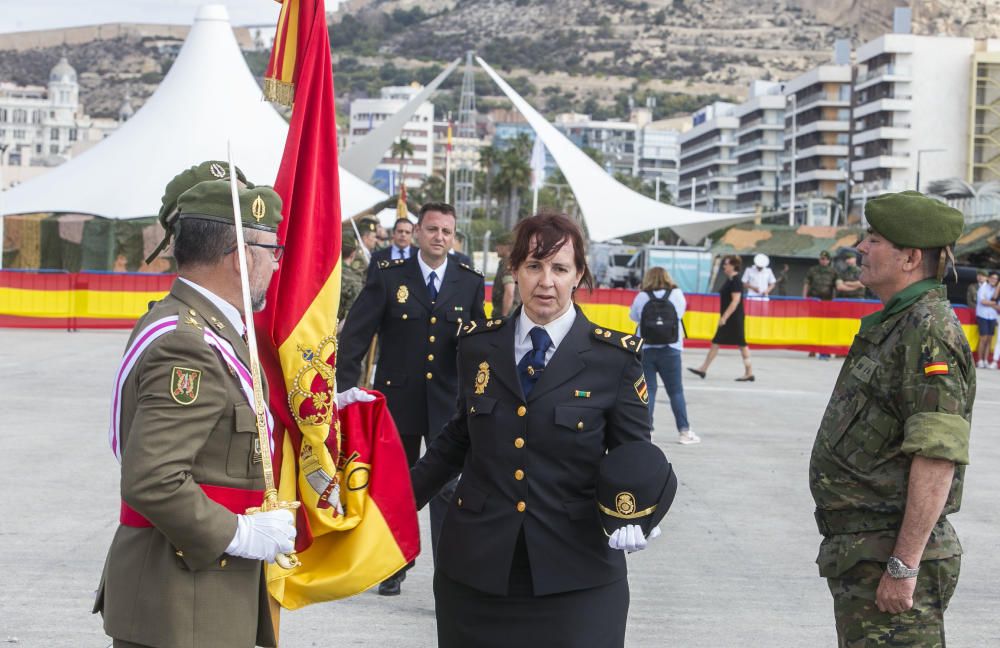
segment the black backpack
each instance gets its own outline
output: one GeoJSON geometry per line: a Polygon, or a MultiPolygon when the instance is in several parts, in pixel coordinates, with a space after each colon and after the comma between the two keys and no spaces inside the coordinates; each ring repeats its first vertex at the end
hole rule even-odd
{"type": "Polygon", "coordinates": [[[652,291],[645,291],[650,300],[644,306],[641,313],[639,325],[640,331],[645,344],[660,345],[676,343],[679,338],[679,319],[676,309],[667,297],[669,293],[665,293],[664,298],[657,298],[652,291]]]}

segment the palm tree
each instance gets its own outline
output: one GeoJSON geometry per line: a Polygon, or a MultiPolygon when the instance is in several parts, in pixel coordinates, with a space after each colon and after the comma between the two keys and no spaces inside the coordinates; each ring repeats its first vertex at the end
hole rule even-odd
{"type": "Polygon", "coordinates": [[[414,156],[414,148],[411,142],[405,138],[401,138],[397,141],[393,142],[391,149],[391,157],[399,159],[400,167],[400,176],[399,183],[401,187],[405,177],[404,173],[406,158],[414,156]]]}
{"type": "Polygon", "coordinates": [[[507,193],[506,208],[503,217],[504,228],[511,229],[518,219],[520,208],[520,192],[530,186],[531,178],[531,169],[526,155],[522,155],[516,146],[511,146],[503,151],[498,162],[499,168],[496,178],[496,184],[498,191],[507,193]]]}
{"type": "Polygon", "coordinates": [[[487,219],[489,216],[489,212],[492,199],[491,192],[491,185],[494,174],[494,168],[498,161],[499,157],[499,150],[494,146],[490,145],[479,148],[479,162],[484,174],[484,198],[483,209],[487,219]]]}

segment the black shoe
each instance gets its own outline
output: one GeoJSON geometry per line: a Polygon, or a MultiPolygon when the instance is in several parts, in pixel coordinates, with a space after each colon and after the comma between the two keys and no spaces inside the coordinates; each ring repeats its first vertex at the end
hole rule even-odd
{"type": "Polygon", "coordinates": [[[379,584],[378,590],[378,594],[382,596],[396,596],[401,594],[401,584],[405,577],[405,572],[401,571],[394,574],[379,584]]]}
{"type": "Polygon", "coordinates": [[[707,374],[703,371],[697,369],[691,368],[687,368],[688,371],[698,376],[702,379],[705,379],[707,374]]]}
{"type": "Polygon", "coordinates": [[[753,382],[755,381],[755,377],[754,375],[750,375],[748,376],[744,376],[736,378],[735,381],[740,382],[753,382]]]}

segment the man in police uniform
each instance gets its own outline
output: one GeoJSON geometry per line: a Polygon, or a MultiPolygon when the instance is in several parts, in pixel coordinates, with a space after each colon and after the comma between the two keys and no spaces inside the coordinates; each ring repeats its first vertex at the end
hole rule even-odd
{"type": "MultiPolygon", "coordinates": [[[[449,255],[456,222],[453,206],[443,203],[428,203],[421,208],[416,230],[421,244],[418,253],[405,260],[382,261],[371,275],[346,320],[340,336],[337,383],[344,386],[357,384],[362,360],[374,335],[379,334],[381,350],[373,387],[384,393],[391,413],[397,425],[411,466],[419,459],[421,438],[428,443],[438,434],[454,412],[457,394],[456,354],[458,330],[461,324],[485,317],[483,275],[468,266],[458,264],[449,255]]],[[[436,546],[437,537],[451,491],[447,486],[431,504],[432,546],[436,546]]],[[[389,581],[379,589],[382,594],[399,594],[398,582],[389,581]]]]}
{"type": "Polygon", "coordinates": [[[862,319],[861,328],[844,363],[815,440],[810,465],[810,481],[822,543],[817,561],[833,595],[840,647],[879,645],[932,647],[945,645],[943,617],[958,580],[961,546],[946,516],[959,510],[965,466],[969,461],[969,434],[975,390],[975,375],[970,348],[940,281],[951,247],[963,231],[962,213],[915,191],[879,196],[865,206],[870,235],[857,247],[864,256],[859,280],[883,302],[884,309],[862,319]]]}
{"type": "MultiPolygon", "coordinates": [[[[111,437],[112,447],[121,464],[121,510],[119,524],[108,554],[93,611],[103,613],[105,630],[116,647],[150,646],[180,648],[200,646],[243,647],[275,645],[261,560],[274,560],[276,553],[292,551],[295,529],[291,512],[282,510],[245,516],[245,509],[263,502],[263,474],[254,411],[244,392],[250,351],[244,339],[243,306],[228,168],[222,164],[222,178],[198,183],[177,198],[177,210],[166,204],[174,192],[165,195],[164,228],[175,235],[174,253],[180,272],[168,296],[154,304],[133,330],[116,382],[111,437]]],[[[263,309],[265,293],[281,252],[274,233],[281,218],[281,200],[270,187],[240,188],[239,192],[253,309],[263,309]]]]}

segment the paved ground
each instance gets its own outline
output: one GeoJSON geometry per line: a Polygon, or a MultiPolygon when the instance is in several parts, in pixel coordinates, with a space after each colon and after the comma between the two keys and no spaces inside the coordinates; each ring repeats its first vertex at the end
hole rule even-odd
{"type": "MultiPolygon", "coordinates": [[[[667,451],[682,484],[661,536],[648,550],[630,557],[631,607],[627,646],[719,647],[723,646],[834,647],[831,600],[813,562],[819,539],[814,527],[806,471],[813,435],[840,363],[818,361],[790,351],[755,353],[756,384],[734,384],[740,368],[736,352],[723,352],[707,379],[686,382],[691,424],[704,441],[698,446],[677,446],[670,409],[660,389],[654,439],[667,451]]],[[[0,508],[0,644],[50,648],[103,648],[111,642],[102,633],[99,618],[89,614],[92,596],[117,519],[117,467],[107,447],[108,395],[111,378],[127,335],[123,332],[52,332],[0,330],[0,392],[5,413],[0,434],[0,470],[7,506],[0,508]]],[[[1000,490],[1000,372],[981,371],[963,511],[952,518],[966,547],[962,578],[948,617],[949,645],[968,647],[1000,646],[1000,593],[995,576],[1000,548],[1000,510],[993,496],[1000,490]]],[[[369,592],[345,601],[314,606],[283,615],[283,647],[336,646],[422,647],[435,645],[429,561],[421,559],[404,585],[404,595],[387,600],[369,592]]],[[[688,365],[696,363],[703,351],[688,351],[688,365]]]]}

